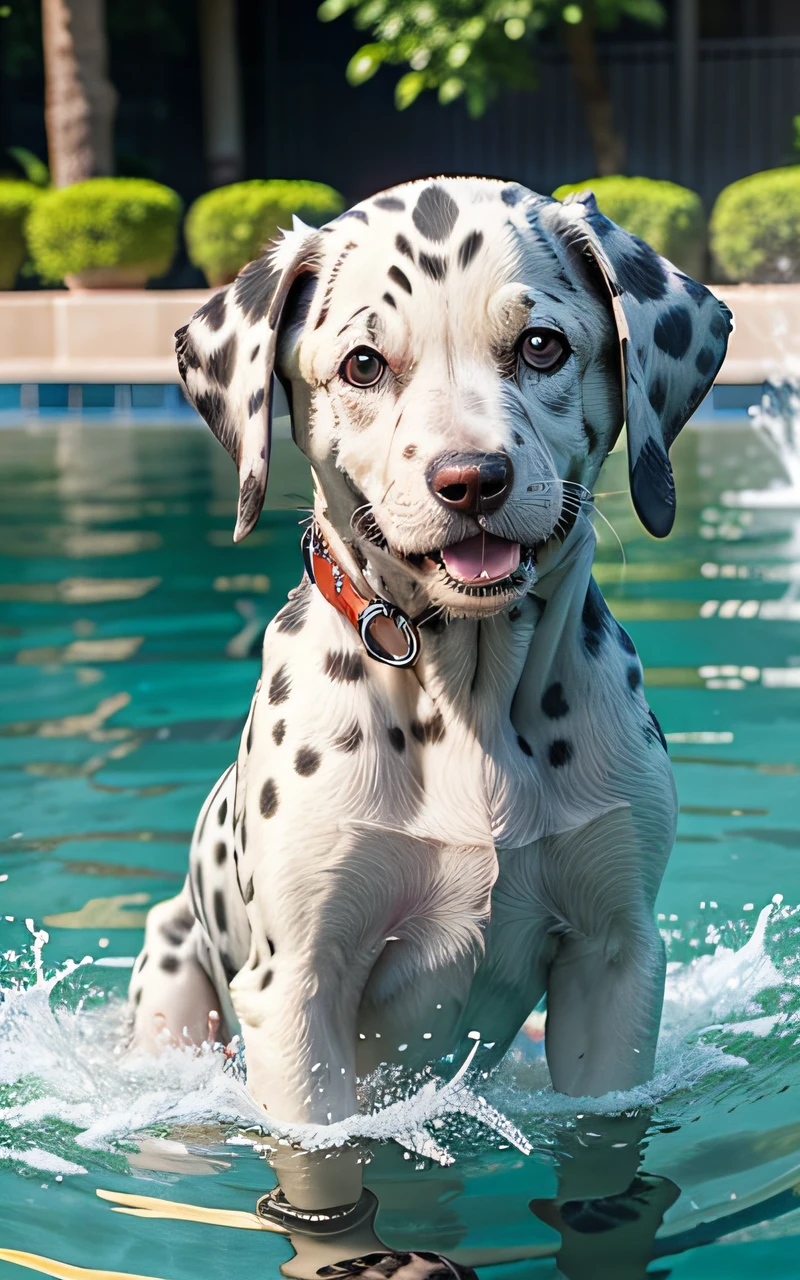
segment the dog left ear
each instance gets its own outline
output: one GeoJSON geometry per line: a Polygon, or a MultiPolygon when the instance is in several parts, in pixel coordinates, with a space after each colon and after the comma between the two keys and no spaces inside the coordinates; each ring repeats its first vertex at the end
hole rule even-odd
{"type": "Polygon", "coordinates": [[[230,287],[215,293],[175,335],[178,367],[192,403],[237,464],[239,476],[239,500],[234,542],[242,540],[255,527],[263,506],[268,476],[273,396],[273,372],[279,325],[292,286],[301,274],[318,270],[321,240],[317,233],[305,227],[295,232],[303,241],[295,251],[291,237],[243,268],[230,287]]]}
{"type": "Polygon", "coordinates": [[[624,417],[627,429],[630,487],[634,507],[644,527],[656,538],[669,534],[675,517],[675,489],[668,449],[710,388],[726,354],[728,338],[733,327],[731,310],[705,287],[684,274],[637,237],[620,228],[599,212],[592,192],[584,191],[565,202],[564,212],[575,231],[584,232],[570,241],[598,268],[611,299],[620,347],[624,417]]]}

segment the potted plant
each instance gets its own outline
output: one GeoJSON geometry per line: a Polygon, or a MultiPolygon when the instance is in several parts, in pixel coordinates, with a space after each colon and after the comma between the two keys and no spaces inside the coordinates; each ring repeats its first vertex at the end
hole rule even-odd
{"type": "Polygon", "coordinates": [[[151,180],[128,178],[97,178],[42,193],[25,225],[30,255],[41,278],[47,282],[65,282],[69,288],[90,289],[136,288],[167,271],[174,257],[182,208],[180,197],[172,190],[151,180]]]}
{"type": "Polygon", "coordinates": [[[259,256],[266,244],[275,237],[280,228],[290,228],[293,213],[310,225],[319,226],[343,211],[346,202],[340,194],[326,185],[310,181],[252,180],[218,188],[199,197],[189,209],[184,228],[190,261],[203,270],[210,285],[217,286],[230,283],[244,264],[259,256]]]}

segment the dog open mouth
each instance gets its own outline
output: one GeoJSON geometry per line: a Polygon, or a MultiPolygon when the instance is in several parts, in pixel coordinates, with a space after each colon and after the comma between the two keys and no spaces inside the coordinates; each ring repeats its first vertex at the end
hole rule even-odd
{"type": "Polygon", "coordinates": [[[535,559],[536,548],[524,548],[518,543],[484,531],[476,535],[423,555],[409,555],[405,557],[418,568],[436,570],[447,585],[462,594],[473,596],[492,596],[511,591],[515,593],[531,573],[535,559]]]}

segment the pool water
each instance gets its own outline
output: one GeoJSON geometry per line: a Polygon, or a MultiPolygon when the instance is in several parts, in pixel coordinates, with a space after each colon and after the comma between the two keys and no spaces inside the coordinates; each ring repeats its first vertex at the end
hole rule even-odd
{"type": "MultiPolygon", "coordinates": [[[[257,1198],[275,1183],[263,1151],[254,1146],[254,1115],[235,1064],[212,1050],[134,1063],[119,1052],[122,999],[148,907],[182,882],[194,818],[211,784],[231,761],[259,667],[262,630],[301,573],[297,510],[308,504],[311,487],[302,461],[289,440],[277,440],[269,499],[257,531],[241,547],[230,542],[236,507],[235,469],[211,436],[196,427],[79,425],[0,430],[0,1274],[4,1280],[35,1266],[55,1275],[81,1275],[69,1267],[176,1280],[241,1272],[277,1277],[293,1257],[288,1238],[247,1228],[257,1198]],[[166,1202],[195,1206],[191,1220],[156,1217],[166,1202]],[[132,1206],[106,1197],[149,1196],[132,1206]]],[[[630,630],[645,666],[647,695],[668,737],[681,803],[678,840],[657,903],[671,964],[655,1081],[634,1095],[603,1100],[592,1111],[643,1115],[642,1177],[627,1199],[575,1202],[562,1247],[554,1201],[558,1155],[613,1162],[621,1122],[589,1111],[549,1090],[536,1014],[495,1075],[449,1092],[430,1081],[373,1081],[361,1125],[370,1160],[364,1178],[380,1202],[376,1230],[394,1248],[425,1248],[476,1266],[482,1279],[797,1276],[800,1243],[800,509],[735,506],[729,494],[780,481],[780,467],[745,419],[686,430],[674,449],[680,514],[670,540],[653,542],[638,526],[626,493],[625,455],[616,452],[603,469],[596,577],[618,619],[630,630]],[[430,1143],[392,1140],[416,1126],[430,1143]]]]}

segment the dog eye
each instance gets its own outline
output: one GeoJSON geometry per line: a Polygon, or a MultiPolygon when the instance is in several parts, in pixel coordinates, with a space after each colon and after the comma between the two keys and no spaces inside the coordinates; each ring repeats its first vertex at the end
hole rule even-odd
{"type": "Polygon", "coordinates": [[[373,350],[365,347],[357,349],[345,358],[338,372],[345,382],[356,387],[363,388],[374,386],[380,379],[386,367],[386,362],[383,357],[373,350]]]}
{"type": "Polygon", "coordinates": [[[571,349],[564,335],[554,330],[540,329],[530,329],[523,334],[519,344],[519,352],[524,362],[530,367],[539,372],[552,373],[561,367],[571,353],[571,349]]]}

